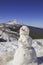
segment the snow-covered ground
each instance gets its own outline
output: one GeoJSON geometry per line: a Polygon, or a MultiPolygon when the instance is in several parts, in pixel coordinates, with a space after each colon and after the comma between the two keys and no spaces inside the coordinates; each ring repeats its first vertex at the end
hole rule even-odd
{"type": "Polygon", "coordinates": [[[6,53],[12,52],[13,54],[18,46],[17,41],[13,41],[11,42],[0,42],[0,56],[2,52],[3,53],[5,53],[8,52],[6,53]]]}
{"type": "Polygon", "coordinates": [[[0,65],[6,65],[7,63],[8,62],[14,58],[15,50],[16,50],[18,46],[17,45],[17,41],[14,41],[10,42],[0,42],[0,65]]]}
{"type": "Polygon", "coordinates": [[[34,39],[33,42],[32,46],[35,48],[36,52],[36,53],[38,57],[43,56],[43,39],[34,39]]]}
{"type": "MultiPolygon", "coordinates": [[[[7,61],[8,61],[13,58],[15,51],[16,50],[18,46],[18,42],[17,41],[14,41],[10,42],[0,42],[0,57],[4,56],[2,55],[6,56],[7,61]]],[[[43,63],[43,60],[39,58],[43,57],[43,47],[37,44],[37,41],[41,42],[42,45],[43,43],[43,39],[34,39],[33,42],[32,46],[34,47],[36,51],[37,57],[40,57],[38,58],[40,63],[41,60],[43,63]]],[[[43,65],[42,62],[41,65],[43,65]]],[[[0,59],[1,61],[1,57],[0,59]]]]}
{"type": "MultiPolygon", "coordinates": [[[[8,61],[13,58],[15,51],[17,49],[18,46],[18,43],[16,39],[14,40],[14,38],[10,37],[7,34],[2,32],[2,31],[0,31],[0,38],[2,38],[8,41],[7,42],[0,42],[0,60],[3,59],[1,57],[6,56],[6,60],[8,61]],[[8,40],[10,39],[11,41],[8,40]],[[4,35],[4,36],[3,35],[4,35]]],[[[43,65],[42,63],[43,63],[42,57],[43,57],[43,39],[33,39],[33,43],[32,45],[35,49],[36,50],[37,57],[40,57],[38,59],[40,59],[40,61],[42,60],[42,63],[41,64],[43,65]],[[41,58],[41,59],[40,58],[41,58]]],[[[2,63],[2,62],[1,63],[2,63]]],[[[1,65],[1,64],[0,65],[1,65]]]]}
{"type": "Polygon", "coordinates": [[[35,48],[38,59],[38,61],[39,65],[43,65],[43,39],[34,39],[33,42],[32,46],[35,48]]]}

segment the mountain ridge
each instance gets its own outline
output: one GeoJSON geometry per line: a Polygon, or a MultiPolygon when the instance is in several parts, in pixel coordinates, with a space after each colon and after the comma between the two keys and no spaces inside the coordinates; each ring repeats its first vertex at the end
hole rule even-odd
{"type": "MultiPolygon", "coordinates": [[[[23,24],[19,23],[15,20],[12,21],[7,23],[1,24],[0,23],[0,28],[4,29],[3,28],[9,29],[13,32],[18,32],[19,34],[19,30],[21,26],[25,25],[26,24],[23,24]]],[[[43,28],[39,28],[31,26],[26,25],[27,26],[29,27],[30,31],[30,36],[34,39],[40,39],[38,38],[42,39],[41,38],[43,39],[43,28]]]]}

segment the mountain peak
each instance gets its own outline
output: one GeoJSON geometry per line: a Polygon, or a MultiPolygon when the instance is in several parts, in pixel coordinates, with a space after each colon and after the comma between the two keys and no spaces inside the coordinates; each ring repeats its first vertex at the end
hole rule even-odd
{"type": "Polygon", "coordinates": [[[18,24],[22,24],[20,23],[16,20],[11,20],[13,21],[8,21],[7,24],[11,25],[18,24]]]}

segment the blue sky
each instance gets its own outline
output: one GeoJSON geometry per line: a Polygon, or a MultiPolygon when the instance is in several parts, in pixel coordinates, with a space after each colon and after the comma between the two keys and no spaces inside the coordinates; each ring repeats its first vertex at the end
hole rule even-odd
{"type": "Polygon", "coordinates": [[[0,23],[6,22],[10,20],[17,19],[18,21],[23,23],[29,25],[37,27],[42,27],[43,29],[43,0],[0,0],[0,23]]]}

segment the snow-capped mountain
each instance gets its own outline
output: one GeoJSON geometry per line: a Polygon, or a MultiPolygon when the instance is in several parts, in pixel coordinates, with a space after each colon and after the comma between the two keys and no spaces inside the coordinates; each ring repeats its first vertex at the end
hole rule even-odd
{"type": "Polygon", "coordinates": [[[8,21],[6,24],[12,25],[17,24],[22,24],[20,23],[16,20],[11,20],[13,21],[8,21]]]}

